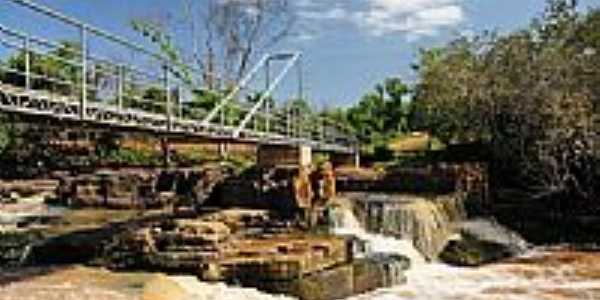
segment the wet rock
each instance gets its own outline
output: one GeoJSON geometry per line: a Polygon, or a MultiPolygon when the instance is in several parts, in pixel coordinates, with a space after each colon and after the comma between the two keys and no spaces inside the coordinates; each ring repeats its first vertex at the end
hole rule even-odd
{"type": "Polygon", "coordinates": [[[41,232],[33,230],[17,230],[19,231],[0,232],[0,270],[4,268],[21,266],[28,263],[29,256],[32,245],[40,242],[44,237],[41,232]]]}
{"type": "Polygon", "coordinates": [[[302,300],[323,300],[344,299],[354,294],[354,286],[353,269],[352,265],[347,265],[324,271],[297,280],[292,285],[292,287],[289,293],[290,294],[302,300]]]}
{"type": "Polygon", "coordinates": [[[353,286],[354,294],[359,294],[371,291],[377,288],[384,288],[399,285],[405,283],[407,279],[404,272],[410,268],[410,263],[409,259],[403,256],[391,254],[377,254],[353,262],[353,266],[354,270],[353,275],[353,286]]]}
{"type": "Polygon", "coordinates": [[[63,208],[49,206],[45,204],[43,195],[33,195],[35,196],[24,198],[20,197],[16,197],[14,203],[0,203],[0,230],[4,227],[25,227],[33,224],[38,225],[44,225],[56,220],[59,219],[63,211],[63,208]]]}
{"type": "Polygon", "coordinates": [[[11,195],[15,193],[22,196],[37,195],[42,195],[45,197],[56,197],[56,191],[59,185],[59,180],[49,180],[39,179],[37,180],[28,180],[0,181],[0,199],[3,198],[7,199],[12,198],[11,195]]]}
{"type": "Polygon", "coordinates": [[[477,266],[510,257],[516,256],[523,253],[527,250],[528,246],[527,242],[520,237],[517,233],[513,232],[494,221],[495,220],[480,219],[463,222],[460,226],[460,234],[458,238],[451,240],[440,255],[440,259],[444,262],[449,264],[461,266],[477,266]]]}
{"type": "Polygon", "coordinates": [[[63,178],[62,181],[61,193],[59,198],[65,200],[70,206],[79,207],[102,207],[120,209],[135,208],[143,206],[140,196],[139,189],[142,184],[143,179],[139,175],[114,172],[99,172],[95,174],[81,175],[74,177],[63,178]]]}
{"type": "Polygon", "coordinates": [[[233,168],[226,164],[209,164],[198,168],[170,170],[148,169],[133,169],[103,170],[93,173],[72,176],[68,174],[58,174],[61,183],[58,189],[59,199],[70,206],[79,207],[101,207],[117,209],[158,208],[173,204],[195,208],[201,207],[213,194],[215,187],[234,173],[233,168]]]}
{"type": "Polygon", "coordinates": [[[221,185],[219,189],[217,205],[223,207],[240,207],[252,209],[265,209],[276,212],[285,217],[294,217],[301,208],[310,208],[313,195],[309,176],[311,172],[304,167],[299,168],[295,166],[281,166],[268,169],[254,169],[238,176],[227,180],[221,185]]]}

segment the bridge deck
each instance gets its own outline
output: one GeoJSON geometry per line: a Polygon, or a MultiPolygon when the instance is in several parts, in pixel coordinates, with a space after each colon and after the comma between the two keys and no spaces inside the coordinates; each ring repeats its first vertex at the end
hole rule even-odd
{"type": "Polygon", "coordinates": [[[278,104],[272,94],[293,67],[298,68],[299,95],[292,99],[302,99],[302,70],[300,66],[301,52],[265,53],[240,81],[224,95],[216,92],[216,103],[211,107],[204,107],[202,103],[204,80],[200,71],[147,49],[147,45],[134,44],[123,38],[70,17],[30,0],[9,0],[30,15],[27,22],[35,22],[38,17],[49,18],[65,26],[65,30],[79,32],[79,38],[69,47],[63,42],[34,35],[28,27],[26,32],[18,29],[19,23],[6,26],[0,23],[0,53],[6,53],[6,57],[0,58],[0,111],[33,116],[47,117],[72,122],[87,122],[117,130],[130,129],[151,131],[163,134],[201,137],[209,139],[271,144],[306,145],[318,151],[341,152],[353,152],[356,138],[347,127],[318,113],[311,113],[309,109],[301,109],[305,102],[291,100],[278,104]],[[128,60],[110,59],[105,56],[112,51],[116,58],[125,52],[133,57],[128,60]],[[53,68],[46,68],[44,61],[50,62],[53,68]],[[263,70],[266,74],[263,79],[259,76],[263,70]]]}
{"type": "Polygon", "coordinates": [[[309,145],[315,150],[321,151],[350,153],[354,151],[350,145],[338,144],[333,141],[319,141],[308,138],[286,136],[281,134],[247,129],[243,130],[239,136],[234,136],[236,127],[210,123],[207,127],[202,121],[175,117],[169,118],[165,115],[147,112],[142,110],[130,108],[118,108],[117,106],[103,103],[93,102],[87,103],[86,107],[85,118],[81,118],[81,105],[78,99],[41,90],[29,90],[0,82],[0,112],[12,113],[53,118],[59,120],[91,123],[104,126],[110,126],[120,129],[145,130],[163,134],[199,137],[216,140],[231,140],[248,143],[260,143],[278,145],[309,145]]]}

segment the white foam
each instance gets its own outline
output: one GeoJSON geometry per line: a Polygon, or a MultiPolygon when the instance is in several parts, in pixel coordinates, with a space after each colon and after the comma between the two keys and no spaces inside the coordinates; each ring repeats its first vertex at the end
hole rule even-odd
{"type": "Polygon", "coordinates": [[[210,283],[198,281],[195,277],[187,276],[173,276],[168,277],[175,282],[187,292],[189,296],[189,300],[293,300],[294,298],[278,295],[272,295],[264,293],[252,288],[247,288],[228,286],[223,283],[210,283]]]}
{"type": "MultiPolygon", "coordinates": [[[[381,289],[374,292],[349,298],[348,300],[428,300],[434,299],[439,300],[461,299],[478,300],[528,300],[551,299],[571,300],[588,299],[599,299],[600,293],[600,280],[592,278],[580,278],[574,275],[574,266],[564,265],[559,268],[552,266],[503,263],[476,268],[464,268],[454,267],[438,263],[430,263],[413,268],[406,273],[408,280],[407,284],[387,289],[381,289]]],[[[529,257],[540,255],[539,251],[526,254],[529,257]]],[[[552,255],[550,252],[543,255],[552,255]]]]}
{"type": "MultiPolygon", "coordinates": [[[[352,235],[367,242],[372,253],[392,253],[407,256],[411,261],[411,269],[406,272],[408,280],[406,284],[390,288],[380,289],[373,292],[348,298],[348,300],[455,300],[459,299],[480,300],[528,300],[551,299],[573,300],[586,299],[600,299],[600,279],[588,279],[574,278],[575,271],[573,266],[565,265],[560,267],[539,265],[513,264],[498,264],[475,268],[464,268],[454,267],[438,263],[425,263],[423,257],[415,248],[410,241],[396,239],[392,237],[367,233],[350,210],[343,210],[338,212],[334,232],[343,235],[352,235]],[[568,292],[564,295],[551,295],[556,290],[568,292]]],[[[552,254],[552,253],[534,249],[521,256],[531,258],[552,254]]]]}
{"type": "Polygon", "coordinates": [[[408,240],[397,239],[393,237],[376,234],[367,233],[350,209],[342,209],[338,214],[334,228],[334,233],[340,235],[351,235],[367,243],[367,251],[371,254],[379,253],[388,254],[397,254],[402,255],[410,259],[412,265],[417,265],[424,264],[425,260],[419,251],[416,250],[412,242],[408,240]]]}

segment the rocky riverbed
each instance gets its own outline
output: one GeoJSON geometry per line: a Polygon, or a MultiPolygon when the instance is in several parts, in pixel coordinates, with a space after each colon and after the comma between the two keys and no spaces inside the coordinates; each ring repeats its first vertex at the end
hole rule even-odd
{"type": "Polygon", "coordinates": [[[82,299],[93,300],[189,300],[222,299],[251,300],[292,299],[282,296],[274,296],[265,294],[253,289],[237,288],[215,283],[204,283],[191,276],[169,276],[157,273],[135,272],[112,272],[105,269],[80,266],[65,266],[61,267],[28,268],[10,272],[4,272],[0,277],[0,300],[78,300],[82,299]]]}
{"type": "MultiPolygon", "coordinates": [[[[310,210],[296,209],[297,219],[285,219],[275,210],[261,209],[244,202],[259,199],[238,193],[231,199],[250,199],[213,207],[167,207],[153,211],[141,208],[116,210],[103,208],[65,209],[58,218],[16,225],[3,234],[0,243],[7,249],[0,257],[0,299],[123,299],[162,300],[237,299],[301,299],[316,300],[347,299],[437,299],[442,300],[475,299],[555,300],[562,299],[600,299],[600,252],[573,251],[566,248],[529,249],[525,241],[492,219],[469,219],[463,205],[465,198],[461,193],[439,194],[375,193],[362,191],[336,195],[323,210],[325,216],[311,228],[305,217],[311,217],[310,210]],[[440,263],[439,258],[446,261],[456,266],[440,263]],[[239,208],[242,203],[249,207],[239,208]]],[[[307,182],[276,180],[271,176],[267,182],[281,183],[280,192],[270,194],[274,200],[288,199],[289,204],[298,204],[307,182]]],[[[239,184],[225,185],[239,192],[239,184]]],[[[225,197],[227,189],[221,187],[219,195],[225,197]]],[[[295,178],[293,169],[285,178],[295,178]]],[[[12,213],[14,209],[5,206],[5,211],[12,213]]]]}
{"type": "MultiPolygon", "coordinates": [[[[564,248],[553,249],[535,249],[523,256],[476,268],[466,268],[452,267],[438,263],[415,265],[408,273],[408,280],[406,284],[380,290],[350,298],[352,300],[382,299],[415,300],[425,299],[452,300],[466,299],[473,300],[504,300],[508,299],[521,300],[555,300],[600,299],[600,252],[575,251],[564,248]]],[[[255,290],[234,288],[219,284],[202,283],[190,277],[170,277],[161,274],[138,272],[112,272],[104,269],[79,266],[66,266],[58,268],[49,267],[41,268],[27,268],[16,271],[3,271],[0,277],[0,300],[18,300],[88,299],[159,300],[242,299],[292,299],[281,296],[266,295],[255,290]],[[189,292],[201,286],[203,293],[189,292]]]]}

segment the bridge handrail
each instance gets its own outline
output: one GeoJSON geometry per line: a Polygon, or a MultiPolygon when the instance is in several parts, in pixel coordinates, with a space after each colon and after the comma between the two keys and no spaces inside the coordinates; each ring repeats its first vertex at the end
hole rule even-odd
{"type": "MultiPolygon", "coordinates": [[[[28,8],[32,10],[71,25],[77,27],[83,31],[89,32],[136,51],[153,57],[167,64],[173,63],[170,59],[158,53],[151,51],[140,45],[128,41],[124,38],[117,35],[96,27],[92,25],[73,18],[48,7],[39,4],[30,0],[8,0],[17,4],[28,8]]],[[[191,67],[188,68],[192,71],[199,71],[191,67]]]]}
{"type": "MultiPolygon", "coordinates": [[[[162,75],[142,70],[132,65],[123,63],[116,63],[105,57],[98,55],[86,54],[87,59],[98,62],[117,68],[123,68],[127,71],[131,71],[149,77],[160,78],[162,75]]],[[[61,47],[61,44],[46,40],[37,36],[30,35],[10,28],[0,23],[0,31],[17,38],[40,44],[56,49],[61,47]]],[[[55,55],[51,53],[45,53],[39,50],[37,50],[31,44],[27,50],[25,45],[20,45],[10,42],[5,39],[0,38],[0,42],[1,42],[12,48],[31,51],[44,56],[49,56],[62,62],[78,67],[82,67],[82,63],[79,61],[68,60],[63,57],[55,55]]],[[[81,51],[77,49],[66,49],[71,52],[71,53],[81,55],[81,51]]]]}
{"type": "MultiPolygon", "coordinates": [[[[38,4],[31,0],[8,0],[14,3],[61,22],[80,30],[80,47],[66,49],[75,55],[75,59],[62,57],[51,51],[65,45],[42,38],[23,33],[0,24],[0,32],[9,36],[0,36],[0,43],[9,48],[24,50],[26,54],[26,71],[21,70],[21,67],[13,68],[2,62],[0,68],[25,77],[25,90],[32,93],[38,92],[31,89],[31,79],[43,79],[50,84],[43,84],[53,88],[58,85],[61,89],[55,96],[69,95],[69,99],[79,101],[77,109],[81,119],[85,119],[91,107],[90,115],[99,109],[109,113],[136,113],[142,118],[149,118],[159,120],[160,124],[148,123],[152,129],[167,122],[166,131],[181,130],[182,126],[193,126],[195,130],[205,130],[210,134],[231,134],[230,138],[236,139],[243,135],[275,139],[279,138],[315,144],[331,143],[331,147],[344,145],[352,141],[354,135],[345,125],[316,113],[309,115],[300,115],[293,111],[293,106],[284,106],[282,110],[269,104],[268,99],[275,88],[291,68],[299,61],[301,54],[297,52],[285,52],[273,54],[265,54],[234,88],[209,111],[205,111],[202,120],[184,119],[182,101],[193,90],[174,68],[179,63],[135,43],[130,42],[121,37],[65,15],[48,7],[38,4]],[[158,62],[160,71],[150,72],[129,64],[120,62],[90,53],[89,48],[93,44],[88,41],[87,33],[151,57],[152,67],[158,62]],[[267,68],[267,84],[265,91],[261,91],[258,101],[240,103],[231,100],[248,87],[262,66],[267,68]],[[33,68],[32,55],[53,58],[75,71],[67,77],[33,68]],[[233,125],[224,123],[218,124],[213,123],[215,117],[231,106],[243,113],[234,119],[233,125]],[[273,82],[269,81],[269,63],[273,60],[287,60],[287,63],[273,82]],[[156,87],[161,91],[158,97],[147,97],[129,89],[125,92],[124,87],[141,88],[156,87]],[[123,107],[124,100],[134,100],[132,107],[123,107]],[[173,115],[174,103],[178,104],[178,112],[173,115]],[[255,124],[254,129],[247,128],[252,120],[255,124]],[[264,122],[263,129],[257,127],[258,122],[264,122]],[[115,99],[118,104],[115,108],[110,106],[115,99]],[[88,97],[88,92],[94,93],[94,97],[88,97]],[[171,126],[179,126],[176,130],[171,126]]],[[[302,73],[298,64],[299,93],[302,94],[302,73]]],[[[188,112],[196,113],[199,109],[187,108],[188,112]]],[[[198,71],[190,66],[185,66],[186,70],[198,71]]],[[[52,113],[51,111],[43,112],[34,111],[30,113],[52,113]]],[[[62,117],[72,112],[61,112],[62,117]]]]}

